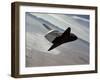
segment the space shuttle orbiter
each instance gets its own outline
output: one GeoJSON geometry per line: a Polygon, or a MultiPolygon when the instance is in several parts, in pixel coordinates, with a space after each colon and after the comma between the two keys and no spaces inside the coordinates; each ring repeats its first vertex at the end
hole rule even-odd
{"type": "Polygon", "coordinates": [[[73,41],[77,40],[78,38],[75,34],[71,33],[71,28],[69,26],[62,34],[61,32],[56,30],[51,30],[49,26],[46,25],[46,24],[42,24],[48,29],[52,31],[49,31],[45,36],[46,39],[52,43],[54,44],[47,50],[49,51],[61,45],[62,44],[73,41]]]}

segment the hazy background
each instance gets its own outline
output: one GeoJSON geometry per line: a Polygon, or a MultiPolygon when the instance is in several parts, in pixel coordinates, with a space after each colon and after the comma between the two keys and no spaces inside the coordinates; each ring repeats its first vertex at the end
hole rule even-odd
{"type": "Polygon", "coordinates": [[[89,16],[87,15],[83,15],[65,14],[49,14],[43,13],[45,14],[38,13],[26,12],[25,27],[26,33],[25,37],[26,37],[25,41],[26,47],[26,67],[44,66],[50,66],[67,65],[74,65],[85,64],[89,64],[89,16]],[[42,25],[45,24],[49,26],[52,30],[57,30],[62,32],[69,27],[71,27],[71,32],[78,36],[79,39],[75,41],[68,43],[63,44],[60,46],[50,51],[47,50],[51,47],[52,43],[51,43],[44,37],[47,33],[49,30],[42,25]]]}

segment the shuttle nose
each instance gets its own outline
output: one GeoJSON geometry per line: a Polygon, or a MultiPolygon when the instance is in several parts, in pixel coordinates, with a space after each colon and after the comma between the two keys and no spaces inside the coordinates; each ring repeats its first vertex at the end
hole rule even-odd
{"type": "Polygon", "coordinates": [[[74,39],[77,40],[79,38],[76,36],[74,36],[74,39]]]}
{"type": "Polygon", "coordinates": [[[71,37],[72,39],[73,40],[77,40],[79,38],[74,34],[73,33],[71,37]]]}

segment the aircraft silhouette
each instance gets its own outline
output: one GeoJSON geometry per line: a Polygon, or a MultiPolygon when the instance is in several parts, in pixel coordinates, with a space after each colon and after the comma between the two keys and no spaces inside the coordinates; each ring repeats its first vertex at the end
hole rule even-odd
{"type": "MultiPolygon", "coordinates": [[[[77,40],[78,38],[75,34],[71,33],[71,28],[69,26],[63,33],[59,32],[60,31],[54,30],[50,31],[45,37],[51,42],[54,44],[47,50],[49,51],[61,45],[62,44],[73,41],[77,40]],[[52,40],[52,38],[53,38],[53,39],[52,40]]],[[[50,29],[46,24],[42,24],[47,28],[50,29]]]]}

